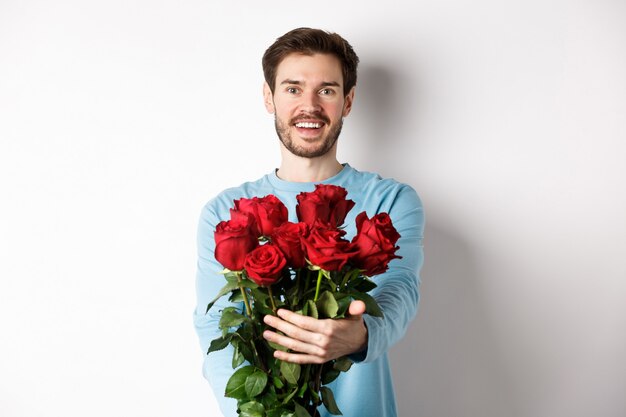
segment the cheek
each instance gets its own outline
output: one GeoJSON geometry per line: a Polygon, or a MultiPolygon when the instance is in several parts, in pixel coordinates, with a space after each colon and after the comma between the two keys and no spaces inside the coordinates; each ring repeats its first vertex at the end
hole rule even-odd
{"type": "Polygon", "coordinates": [[[324,108],[327,114],[333,116],[337,119],[341,118],[343,116],[344,110],[344,102],[342,101],[337,101],[339,102],[327,103],[324,107],[324,108]]]}
{"type": "Polygon", "coordinates": [[[284,118],[286,117],[290,117],[296,109],[296,107],[289,103],[285,102],[281,102],[275,101],[274,104],[274,111],[276,115],[281,116],[284,118]]]}

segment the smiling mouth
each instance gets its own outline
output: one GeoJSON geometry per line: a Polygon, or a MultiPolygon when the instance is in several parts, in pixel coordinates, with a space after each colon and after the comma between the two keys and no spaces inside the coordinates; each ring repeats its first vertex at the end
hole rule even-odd
{"type": "Polygon", "coordinates": [[[318,129],[322,127],[324,123],[318,122],[298,122],[294,124],[296,128],[313,129],[318,129]]]}

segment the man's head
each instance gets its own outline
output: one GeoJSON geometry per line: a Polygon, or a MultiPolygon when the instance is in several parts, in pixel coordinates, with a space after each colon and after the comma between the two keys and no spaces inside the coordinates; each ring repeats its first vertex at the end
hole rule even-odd
{"type": "Polygon", "coordinates": [[[344,117],[350,113],[354,95],[358,58],[348,43],[338,35],[315,29],[302,28],[291,31],[279,38],[266,52],[263,58],[263,65],[266,81],[264,88],[265,103],[267,110],[275,115],[276,131],[283,145],[291,154],[306,158],[317,158],[325,155],[330,151],[336,149],[336,143],[341,131],[344,117]]]}
{"type": "Polygon", "coordinates": [[[334,55],[339,61],[341,65],[343,78],[343,95],[347,95],[356,84],[357,80],[357,68],[359,59],[352,47],[346,40],[336,33],[329,33],[319,29],[299,28],[290,31],[277,39],[265,52],[262,59],[262,63],[265,80],[273,93],[276,86],[276,75],[279,64],[290,54],[297,53],[305,55],[322,54],[334,55]]]}

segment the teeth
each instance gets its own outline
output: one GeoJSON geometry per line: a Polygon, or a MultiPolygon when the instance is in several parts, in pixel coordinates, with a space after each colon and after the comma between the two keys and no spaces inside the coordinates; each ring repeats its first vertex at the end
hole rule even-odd
{"type": "Polygon", "coordinates": [[[298,122],[300,123],[296,123],[296,127],[303,128],[319,128],[321,127],[321,123],[303,122],[298,122]]]}

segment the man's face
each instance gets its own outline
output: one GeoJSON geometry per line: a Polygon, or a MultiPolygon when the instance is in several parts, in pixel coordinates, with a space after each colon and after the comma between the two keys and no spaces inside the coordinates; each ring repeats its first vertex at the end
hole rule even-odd
{"type": "Polygon", "coordinates": [[[335,56],[327,54],[315,54],[310,56],[297,53],[293,53],[284,58],[277,68],[274,94],[272,94],[267,83],[264,87],[265,104],[268,112],[275,114],[276,131],[283,145],[294,155],[307,158],[322,156],[334,147],[342,129],[342,118],[348,115],[351,109],[354,93],[354,88],[344,98],[343,91],[343,79],[340,61],[335,56]]]}

